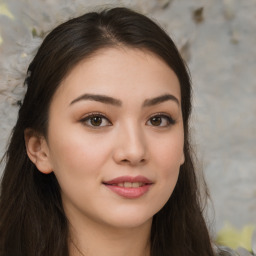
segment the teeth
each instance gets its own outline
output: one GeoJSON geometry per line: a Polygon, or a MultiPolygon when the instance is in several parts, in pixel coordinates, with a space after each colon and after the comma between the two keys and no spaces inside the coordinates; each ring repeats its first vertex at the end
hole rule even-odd
{"type": "Polygon", "coordinates": [[[132,188],[137,188],[142,186],[145,184],[141,182],[125,182],[123,183],[118,183],[117,186],[122,187],[130,188],[134,187],[132,188]]]}
{"type": "Polygon", "coordinates": [[[128,188],[132,187],[132,183],[130,182],[124,182],[124,187],[128,188]]]}
{"type": "Polygon", "coordinates": [[[140,186],[140,183],[138,182],[134,182],[133,184],[132,182],[132,187],[134,187],[135,188],[140,186]]]}

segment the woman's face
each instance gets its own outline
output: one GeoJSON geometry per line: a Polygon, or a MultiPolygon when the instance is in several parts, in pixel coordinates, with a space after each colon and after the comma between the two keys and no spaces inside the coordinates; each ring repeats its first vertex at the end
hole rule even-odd
{"type": "Polygon", "coordinates": [[[99,50],[93,57],[84,60],[73,69],[63,81],[54,96],[50,107],[47,146],[47,160],[59,183],[65,212],[70,221],[98,223],[114,227],[135,227],[151,221],[153,215],[163,207],[173,192],[179,173],[180,166],[184,161],[183,147],[184,139],[181,105],[180,87],[179,82],[174,72],[159,58],[149,52],[127,48],[112,48],[99,50]]]}

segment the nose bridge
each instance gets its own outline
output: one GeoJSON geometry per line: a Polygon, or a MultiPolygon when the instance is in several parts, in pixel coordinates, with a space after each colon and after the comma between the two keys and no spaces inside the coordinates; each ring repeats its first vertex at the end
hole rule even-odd
{"type": "Polygon", "coordinates": [[[116,160],[119,162],[124,162],[132,164],[132,165],[140,163],[145,162],[147,155],[147,145],[143,128],[139,124],[134,121],[131,121],[131,120],[126,122],[123,126],[120,126],[120,127],[116,152],[116,160]]]}

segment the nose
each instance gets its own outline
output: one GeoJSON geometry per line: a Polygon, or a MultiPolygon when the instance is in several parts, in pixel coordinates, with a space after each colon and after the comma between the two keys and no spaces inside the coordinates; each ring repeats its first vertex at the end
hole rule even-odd
{"type": "Polygon", "coordinates": [[[126,165],[136,166],[137,165],[141,165],[145,164],[148,160],[148,151],[146,139],[142,129],[135,125],[128,125],[123,129],[119,129],[116,143],[116,147],[114,151],[113,157],[115,162],[119,164],[126,165]]]}

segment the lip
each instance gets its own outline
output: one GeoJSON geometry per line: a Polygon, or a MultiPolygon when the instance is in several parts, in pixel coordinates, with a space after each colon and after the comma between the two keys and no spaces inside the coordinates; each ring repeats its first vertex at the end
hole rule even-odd
{"type": "Polygon", "coordinates": [[[128,176],[122,176],[108,181],[104,181],[103,184],[104,185],[113,192],[117,194],[122,197],[132,199],[138,198],[144,195],[150,188],[153,184],[153,182],[147,178],[143,176],[134,176],[136,177],[128,176]],[[129,182],[133,183],[137,182],[145,184],[139,187],[124,187],[118,186],[119,183],[123,183],[125,182],[129,182]]]}
{"type": "Polygon", "coordinates": [[[152,184],[153,182],[147,178],[143,176],[134,176],[136,177],[128,176],[122,176],[118,177],[108,181],[105,181],[102,183],[110,185],[126,182],[139,182],[148,184],[152,184]]]}

